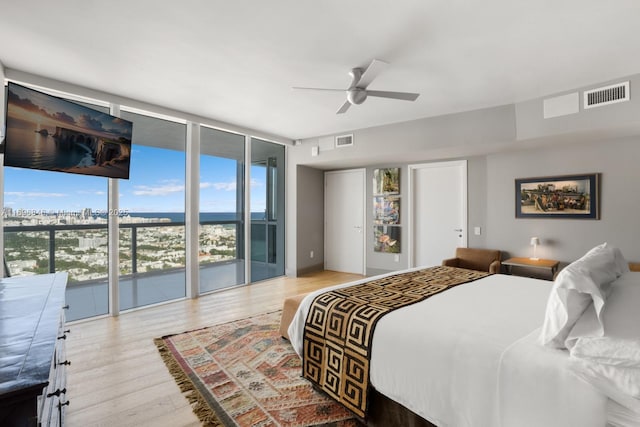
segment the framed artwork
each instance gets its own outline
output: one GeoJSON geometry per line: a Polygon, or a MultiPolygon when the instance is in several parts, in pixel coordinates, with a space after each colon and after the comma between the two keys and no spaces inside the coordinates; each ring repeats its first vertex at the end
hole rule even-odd
{"type": "Polygon", "coordinates": [[[373,179],[373,194],[375,195],[400,194],[400,168],[386,168],[384,169],[375,169],[373,179]]]}
{"type": "Polygon", "coordinates": [[[401,227],[395,226],[374,226],[374,252],[395,253],[401,253],[401,227]]]}
{"type": "Polygon", "coordinates": [[[600,219],[599,202],[600,173],[592,173],[592,174],[543,177],[515,179],[515,204],[516,218],[563,218],[600,219]]]}
{"type": "Polygon", "coordinates": [[[377,225],[396,225],[400,224],[400,196],[373,196],[373,222],[377,225]]]}

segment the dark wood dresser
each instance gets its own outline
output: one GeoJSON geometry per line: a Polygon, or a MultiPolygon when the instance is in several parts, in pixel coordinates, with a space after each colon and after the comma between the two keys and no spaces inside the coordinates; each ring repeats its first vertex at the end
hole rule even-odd
{"type": "Polygon", "coordinates": [[[69,404],[65,397],[66,389],[66,367],[69,363],[65,357],[65,342],[68,331],[64,330],[65,318],[65,291],[67,280],[67,273],[57,273],[23,277],[3,278],[0,282],[0,425],[4,427],[22,426],[58,426],[63,424],[65,408],[69,404]]]}

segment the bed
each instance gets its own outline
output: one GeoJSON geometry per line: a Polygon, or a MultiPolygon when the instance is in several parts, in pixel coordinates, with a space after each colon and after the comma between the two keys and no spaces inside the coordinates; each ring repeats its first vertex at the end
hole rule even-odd
{"type": "MultiPolygon", "coordinates": [[[[608,396],[599,385],[576,374],[575,362],[566,349],[540,344],[540,334],[548,329],[545,312],[557,284],[543,280],[497,274],[488,276],[453,288],[387,314],[378,321],[371,342],[370,367],[370,386],[374,389],[369,406],[377,406],[388,399],[409,415],[439,427],[512,426],[571,426],[592,427],[637,425],[639,418],[608,396]]],[[[348,287],[371,280],[400,274],[396,272],[313,292],[303,299],[288,330],[291,342],[298,355],[302,354],[304,329],[308,311],[315,297],[329,290],[348,287]]],[[[375,420],[380,408],[369,408],[370,425],[382,425],[375,420]]]]}

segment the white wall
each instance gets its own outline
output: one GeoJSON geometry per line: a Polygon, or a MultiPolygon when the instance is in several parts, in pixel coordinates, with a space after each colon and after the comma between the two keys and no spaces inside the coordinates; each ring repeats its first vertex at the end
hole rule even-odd
{"type": "Polygon", "coordinates": [[[423,160],[442,159],[486,153],[504,148],[516,140],[515,117],[515,106],[511,105],[428,118],[353,131],[354,137],[354,146],[334,149],[334,135],[303,140],[301,145],[292,147],[291,154],[295,163],[326,169],[340,169],[373,165],[381,162],[408,163],[423,160]],[[319,146],[319,156],[313,156],[311,149],[315,146],[319,146]]]}
{"type": "Polygon", "coordinates": [[[578,258],[593,246],[606,241],[620,248],[627,259],[634,261],[640,260],[640,229],[638,225],[638,214],[640,210],[640,169],[637,164],[640,157],[640,137],[625,138],[584,143],[577,140],[572,144],[557,147],[487,155],[487,232],[486,245],[507,251],[513,256],[531,256],[532,249],[528,242],[533,235],[541,238],[541,246],[537,248],[538,256],[570,262],[578,258]],[[515,178],[588,173],[601,173],[601,220],[545,218],[541,219],[515,218],[515,178]]]}
{"type": "MultiPolygon", "coordinates": [[[[366,261],[367,259],[366,271],[367,275],[374,275],[396,270],[408,268],[410,263],[408,246],[410,229],[408,222],[408,210],[409,200],[408,183],[409,179],[408,166],[416,164],[430,162],[431,160],[421,160],[417,156],[416,161],[405,163],[382,163],[366,167],[367,188],[366,193],[367,204],[365,208],[367,226],[365,235],[366,261]],[[390,168],[397,167],[401,168],[400,191],[400,205],[401,251],[396,262],[395,254],[374,252],[373,220],[373,170],[379,168],[390,168]]],[[[482,156],[467,157],[468,163],[468,221],[467,234],[469,247],[485,247],[485,237],[487,226],[486,217],[486,198],[484,194],[486,190],[486,158],[482,156]],[[475,226],[481,227],[481,235],[477,236],[472,233],[475,226]]]]}
{"type": "MultiPolygon", "coordinates": [[[[627,258],[634,261],[640,260],[640,241],[634,213],[640,212],[640,203],[635,186],[640,180],[640,169],[636,165],[640,155],[640,95],[632,92],[630,101],[609,106],[585,110],[580,105],[576,114],[547,119],[543,117],[543,98],[526,101],[517,104],[353,131],[354,147],[333,148],[334,135],[307,139],[290,150],[289,170],[300,165],[326,170],[366,167],[369,181],[373,169],[379,167],[403,167],[401,186],[406,184],[406,168],[407,164],[456,159],[468,159],[469,246],[506,250],[506,256],[530,256],[529,238],[536,235],[542,239],[539,255],[570,263],[596,244],[607,241],[620,247],[627,258]],[[515,178],[588,173],[602,172],[601,220],[534,219],[515,219],[515,178]],[[472,229],[477,226],[481,227],[481,236],[475,236],[472,229]],[[319,156],[312,156],[312,149],[319,146],[319,156]]],[[[367,245],[367,272],[371,274],[406,267],[408,263],[405,249],[396,263],[391,254],[375,254],[369,239],[367,245]]],[[[288,265],[295,272],[296,261],[293,248],[306,244],[305,237],[296,235],[297,227],[287,225],[288,265]]],[[[599,84],[592,87],[630,79],[632,90],[640,85],[640,74],[599,84]]],[[[289,219],[299,207],[293,192],[288,192],[289,219]]],[[[367,206],[367,226],[372,226],[371,208],[367,206]]],[[[409,231],[406,225],[403,229],[403,241],[409,231]]],[[[368,183],[368,200],[372,194],[368,183]]],[[[581,95],[584,88],[575,88],[581,95]]]]}
{"type": "Polygon", "coordinates": [[[297,229],[298,239],[300,243],[297,247],[297,274],[320,270],[324,268],[324,172],[320,170],[303,166],[297,166],[297,189],[296,193],[297,207],[297,229]],[[310,256],[312,250],[314,257],[310,256]]]}
{"type": "MultiPolygon", "coordinates": [[[[369,274],[409,267],[406,247],[396,263],[394,255],[373,252],[372,232],[372,175],[375,167],[402,167],[401,190],[406,196],[407,165],[411,164],[455,158],[469,158],[470,200],[477,202],[479,208],[470,209],[469,216],[470,224],[485,227],[484,216],[484,197],[485,161],[483,156],[475,156],[468,153],[484,153],[504,148],[515,140],[515,106],[504,106],[489,109],[430,118],[354,131],[354,146],[334,149],[333,136],[314,138],[302,141],[301,145],[290,147],[288,156],[287,221],[286,237],[287,241],[287,275],[293,275],[308,264],[306,249],[310,244],[307,240],[310,233],[317,235],[321,230],[310,230],[308,224],[302,224],[298,210],[307,210],[310,205],[321,208],[324,201],[313,201],[308,197],[298,200],[300,180],[298,166],[303,165],[321,170],[331,170],[366,167],[367,173],[367,200],[371,202],[364,207],[367,214],[367,230],[366,236],[367,264],[366,269],[369,274]],[[315,146],[320,146],[320,154],[313,157],[311,149],[315,146]]],[[[484,236],[469,236],[469,245],[482,246],[484,236]]],[[[408,228],[405,224],[402,229],[402,239],[406,246],[408,228]]],[[[406,216],[406,200],[402,200],[404,211],[406,216]]]]}

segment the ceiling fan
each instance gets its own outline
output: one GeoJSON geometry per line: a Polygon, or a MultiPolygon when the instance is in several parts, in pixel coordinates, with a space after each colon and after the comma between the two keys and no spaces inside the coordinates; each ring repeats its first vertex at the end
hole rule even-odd
{"type": "MultiPolygon", "coordinates": [[[[418,98],[419,94],[415,93],[389,91],[367,90],[369,85],[389,63],[374,58],[366,69],[358,68],[354,68],[348,73],[352,78],[352,82],[348,89],[346,89],[347,101],[338,109],[337,114],[342,114],[346,112],[351,105],[358,105],[363,103],[369,96],[387,98],[410,101],[414,101],[418,98]]],[[[342,89],[316,88],[306,87],[293,87],[293,89],[302,90],[329,91],[337,91],[342,92],[346,90],[342,89]]]]}

